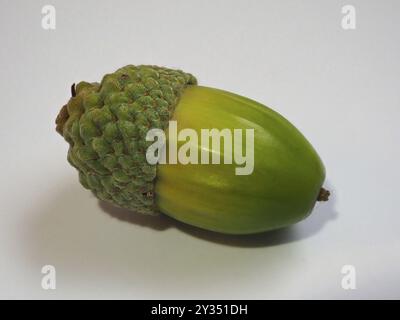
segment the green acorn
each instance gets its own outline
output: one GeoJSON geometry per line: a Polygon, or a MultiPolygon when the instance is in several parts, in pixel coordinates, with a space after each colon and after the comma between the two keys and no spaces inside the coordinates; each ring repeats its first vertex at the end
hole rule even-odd
{"type": "Polygon", "coordinates": [[[81,184],[92,192],[100,199],[138,213],[155,215],[163,213],[183,222],[205,229],[230,234],[250,234],[284,227],[300,221],[310,214],[317,200],[327,200],[329,192],[321,188],[325,178],[324,166],[314,149],[299,131],[283,117],[267,107],[247,98],[225,91],[196,85],[196,79],[190,74],[177,70],[154,66],[137,66],[129,65],[103,77],[100,83],[81,82],[72,86],[72,96],[67,104],[63,106],[56,120],[57,130],[69,144],[68,160],[78,171],[81,184]],[[153,128],[165,133],[165,145],[156,140],[161,147],[153,154],[161,160],[156,163],[149,161],[149,150],[154,150],[155,140],[149,139],[149,133],[153,128]],[[196,140],[187,134],[184,138],[171,134],[182,132],[187,129],[187,133],[196,134],[196,140]],[[247,133],[254,138],[248,140],[247,133]]]}

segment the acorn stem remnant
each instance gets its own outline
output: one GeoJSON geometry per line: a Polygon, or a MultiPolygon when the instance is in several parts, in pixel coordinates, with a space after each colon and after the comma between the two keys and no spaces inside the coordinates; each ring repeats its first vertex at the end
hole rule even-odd
{"type": "Polygon", "coordinates": [[[327,201],[329,200],[330,192],[330,191],[323,188],[321,188],[318,196],[317,201],[327,201]]]}
{"type": "Polygon", "coordinates": [[[77,96],[76,95],[75,83],[73,83],[71,87],[71,96],[73,97],[77,96]]]}

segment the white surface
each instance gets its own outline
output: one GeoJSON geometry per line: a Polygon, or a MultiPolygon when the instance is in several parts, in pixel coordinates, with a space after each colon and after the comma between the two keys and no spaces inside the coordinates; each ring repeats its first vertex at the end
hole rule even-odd
{"type": "Polygon", "coordinates": [[[399,36],[400,6],[398,1],[351,1],[357,11],[357,30],[345,31],[340,26],[342,1],[83,1],[50,1],[57,9],[57,30],[48,32],[41,28],[41,7],[48,3],[41,1],[1,1],[0,24],[0,108],[1,178],[0,191],[0,298],[328,298],[400,298],[400,217],[398,208],[400,83],[399,36]],[[129,224],[111,216],[127,217],[125,211],[101,207],[96,199],[79,185],[76,172],[66,161],[67,145],[54,129],[54,120],[59,110],[69,97],[69,85],[80,80],[99,81],[104,74],[126,64],[154,64],[180,68],[196,75],[201,84],[235,92],[257,100],[276,109],[298,127],[317,149],[327,168],[327,186],[334,192],[330,202],[318,205],[311,217],[290,229],[265,235],[240,239],[214,236],[166,220],[156,221],[135,215],[129,224]],[[57,289],[45,291],[41,287],[41,267],[47,264],[55,265],[57,273],[57,289]],[[357,290],[341,289],[341,267],[346,264],[355,265],[357,273],[357,290]]]}

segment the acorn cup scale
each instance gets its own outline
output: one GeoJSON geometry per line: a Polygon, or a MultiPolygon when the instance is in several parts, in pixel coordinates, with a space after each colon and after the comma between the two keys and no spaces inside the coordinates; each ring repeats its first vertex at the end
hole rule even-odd
{"type": "Polygon", "coordinates": [[[317,153],[301,133],[288,121],[270,108],[244,97],[229,92],[197,85],[196,79],[190,74],[177,70],[154,66],[126,66],[104,77],[100,84],[82,82],[72,88],[72,97],[61,110],[56,120],[57,130],[69,142],[68,160],[78,170],[81,183],[85,188],[89,189],[100,199],[142,214],[156,214],[163,213],[183,222],[205,229],[228,234],[251,234],[288,226],[302,220],[310,214],[317,200],[327,200],[329,192],[322,188],[325,177],[324,167],[317,153]],[[197,134],[198,139],[190,141],[191,152],[197,151],[197,163],[168,163],[170,146],[174,144],[178,151],[190,143],[169,135],[170,121],[175,121],[177,133],[189,128],[197,134]],[[147,133],[154,128],[162,129],[166,136],[167,163],[150,164],[147,160],[146,152],[153,142],[145,140],[147,133]],[[225,137],[221,139],[219,149],[210,139],[206,149],[200,138],[204,129],[227,130],[232,133],[241,129],[241,141],[234,141],[237,135],[231,134],[233,146],[231,151],[225,144],[225,137]],[[239,152],[252,157],[252,167],[244,174],[238,174],[246,165],[224,160],[236,158],[238,145],[239,152]],[[246,132],[253,130],[253,148],[246,150],[246,132]],[[217,154],[220,159],[219,165],[211,161],[217,154]],[[200,163],[205,154],[210,164],[200,163]]]}

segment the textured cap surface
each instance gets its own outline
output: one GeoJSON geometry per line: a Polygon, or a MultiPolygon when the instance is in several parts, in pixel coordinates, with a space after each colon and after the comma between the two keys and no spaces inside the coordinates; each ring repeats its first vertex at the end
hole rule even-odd
{"type": "Polygon", "coordinates": [[[79,172],[79,178],[82,185],[93,192],[98,198],[112,203],[120,207],[126,208],[144,214],[158,214],[154,202],[154,183],[156,176],[156,165],[151,165],[146,162],[146,148],[153,142],[146,142],[145,137],[149,129],[158,128],[165,130],[182,93],[187,85],[196,85],[196,79],[190,74],[177,70],[154,66],[138,66],[128,65],[118,70],[114,73],[105,75],[100,83],[93,83],[81,82],[72,87],[72,96],[67,104],[63,106],[56,120],[57,130],[65,139],[69,143],[68,160],[79,172]]]}

